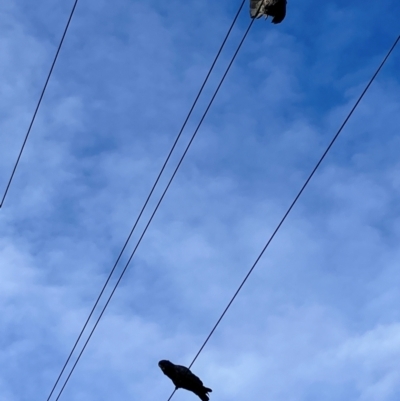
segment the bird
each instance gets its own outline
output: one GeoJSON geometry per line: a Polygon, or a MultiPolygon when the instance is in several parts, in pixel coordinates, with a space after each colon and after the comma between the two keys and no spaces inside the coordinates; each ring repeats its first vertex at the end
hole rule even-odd
{"type": "Polygon", "coordinates": [[[180,365],[176,365],[171,362],[167,360],[160,360],[158,365],[166,376],[170,378],[177,389],[181,388],[192,392],[198,396],[202,401],[209,401],[208,393],[213,391],[211,389],[204,386],[202,381],[187,368],[180,365]]]}
{"type": "Polygon", "coordinates": [[[287,0],[250,0],[250,14],[251,18],[259,18],[265,15],[267,19],[268,16],[274,17],[271,22],[275,24],[282,22],[285,17],[286,13],[286,8],[287,0]]]}

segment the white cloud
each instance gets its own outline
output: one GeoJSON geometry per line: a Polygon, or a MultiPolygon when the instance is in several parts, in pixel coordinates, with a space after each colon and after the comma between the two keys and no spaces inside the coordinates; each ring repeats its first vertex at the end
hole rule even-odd
{"type": "MultiPolygon", "coordinates": [[[[383,54],[383,45],[398,27],[392,19],[380,30],[382,15],[373,16],[374,9],[355,5],[347,11],[341,3],[320,6],[320,19],[310,22],[317,5],[311,0],[301,5],[291,2],[287,21],[278,27],[258,20],[101,322],[61,399],[92,400],[140,398],[167,399],[173,387],[156,366],[161,358],[188,365],[277,224],[383,54]],[[359,47],[365,49],[360,60],[350,54],[359,47]],[[369,31],[376,33],[372,43],[369,31]]],[[[82,2],[78,8],[7,200],[1,210],[0,274],[2,339],[0,392],[9,400],[43,400],[48,394],[160,168],[234,11],[231,5],[194,1],[185,7],[176,2],[82,2]]],[[[398,205],[398,81],[393,64],[387,64],[309,186],[192,369],[213,389],[211,400],[258,398],[281,400],[394,400],[398,389],[399,280],[398,265],[399,212],[398,205]]],[[[36,7],[11,1],[2,4],[1,42],[7,51],[1,52],[2,110],[0,125],[0,182],[6,182],[53,54],[69,7],[45,2],[36,7]]],[[[182,152],[212,89],[207,89],[176,153],[182,152]]],[[[245,12],[233,34],[236,41],[249,20],[245,12]]],[[[215,72],[220,73],[235,42],[231,40],[215,72]]],[[[181,389],[174,397],[177,401],[195,397],[181,389]]],[[[381,9],[399,6],[387,0],[381,9]]]]}

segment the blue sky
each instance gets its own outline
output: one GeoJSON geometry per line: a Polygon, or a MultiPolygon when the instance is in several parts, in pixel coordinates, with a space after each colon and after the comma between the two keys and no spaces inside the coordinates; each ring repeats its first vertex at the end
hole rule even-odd
{"type": "MultiPolygon", "coordinates": [[[[400,5],[394,0],[367,2],[289,0],[287,18],[279,26],[258,19],[111,303],[60,400],[167,400],[173,387],[156,365],[161,358],[188,365],[375,69],[399,33],[400,5]]],[[[45,400],[127,236],[241,1],[192,0],[188,2],[80,0],[64,45],[8,197],[0,213],[0,322],[2,329],[0,356],[0,395],[7,401],[45,400]]],[[[398,155],[400,146],[400,51],[397,47],[311,183],[192,369],[212,390],[211,401],[258,399],[281,401],[397,400],[400,388],[400,247],[400,164],[398,155]]],[[[73,2],[6,0],[0,3],[0,185],[5,186],[31,117],[73,2]]],[[[188,141],[219,78],[250,20],[245,8],[166,173],[170,175],[188,141]]],[[[174,396],[174,401],[195,400],[195,396],[180,389],[174,396]]],[[[137,233],[122,262],[133,248],[137,233]]]]}

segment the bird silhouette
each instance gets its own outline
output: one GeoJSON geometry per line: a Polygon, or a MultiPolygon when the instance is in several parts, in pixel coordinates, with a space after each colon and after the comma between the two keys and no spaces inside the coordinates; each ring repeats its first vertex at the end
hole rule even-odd
{"type": "Polygon", "coordinates": [[[204,386],[202,381],[187,368],[180,365],[176,365],[171,362],[167,360],[161,360],[158,364],[161,369],[166,376],[170,378],[177,389],[181,388],[192,392],[198,396],[202,401],[209,401],[209,397],[207,393],[212,392],[211,389],[204,386]]]}
{"type": "Polygon", "coordinates": [[[275,24],[282,22],[285,17],[286,13],[286,8],[287,0],[250,0],[250,14],[252,18],[259,18],[263,16],[269,17],[268,16],[274,17],[271,22],[275,24]]]}

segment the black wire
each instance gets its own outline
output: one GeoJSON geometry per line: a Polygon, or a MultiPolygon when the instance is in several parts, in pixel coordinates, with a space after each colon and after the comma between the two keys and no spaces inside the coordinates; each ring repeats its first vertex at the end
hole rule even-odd
{"type": "Polygon", "coordinates": [[[78,0],[75,0],[73,7],[70,14],[58,47],[49,72],[40,96],[32,118],[26,134],[21,148],[15,164],[10,177],[4,193],[0,204],[0,208],[2,207],[5,199],[9,190],[11,183],[13,179],[18,165],[26,144],[36,117],[38,111],[51,76],[57,60],[60,51],[73,16],[78,2],[78,0]]]}
{"type": "Polygon", "coordinates": [[[235,52],[224,74],[201,119],[176,168],[153,212],[140,237],[125,266],[107,301],[102,310],[81,351],[57,397],[55,401],[58,401],[76,366],[88,343],[114,294],[131,261],[134,255],[159,207],[170,186],[194,139],[211,106],[235,59],[254,21],[253,19],[235,52]]]}
{"type": "MultiPolygon", "coordinates": [[[[51,391],[47,399],[49,401],[67,366],[83,334],[101,298],[119,262],[148,203],[161,177],[170,158],[197,103],[221,53],[228,39],[246,0],[243,0],[234,18],[207,74],[184,122],[162,167],[150,192],[129,234],[105,283],[87,319],[69,355],[51,391]]],[[[95,328],[109,302],[125,271],[133,255],[133,253],[130,259],[119,279],[96,324],[95,328]]],[[[65,383],[57,398],[58,399],[78,361],[83,351],[82,350],[65,383]]],[[[180,165],[195,135],[194,134],[173,176],[174,177],[176,172],[180,165]]],[[[149,221],[135,249],[135,251],[150,223],[149,221]]],[[[165,191],[156,208],[157,210],[166,192],[165,191]]],[[[196,131],[197,132],[205,116],[205,114],[196,131]]],[[[155,213],[154,211],[150,221],[151,221],[155,213]]],[[[167,187],[168,188],[173,178],[172,178],[167,187]]],[[[94,330],[94,328],[90,334],[90,338],[94,330]]],[[[83,349],[85,348],[88,341],[87,341],[83,349]]]]}
{"type": "MultiPolygon", "coordinates": [[[[354,105],[321,157],[312,171],[298,193],[295,198],[275,229],[264,247],[256,259],[256,260],[243,280],[214,326],[189,366],[189,370],[194,363],[206,345],[230,307],[256,266],[277,233],[295,205],[312,178],[340,134],[355,110],[384,65],[398,43],[400,39],[400,35],[399,35],[385,57],[376,71],[354,105]]],[[[175,389],[167,401],[170,401],[176,390],[175,389]]]]}

